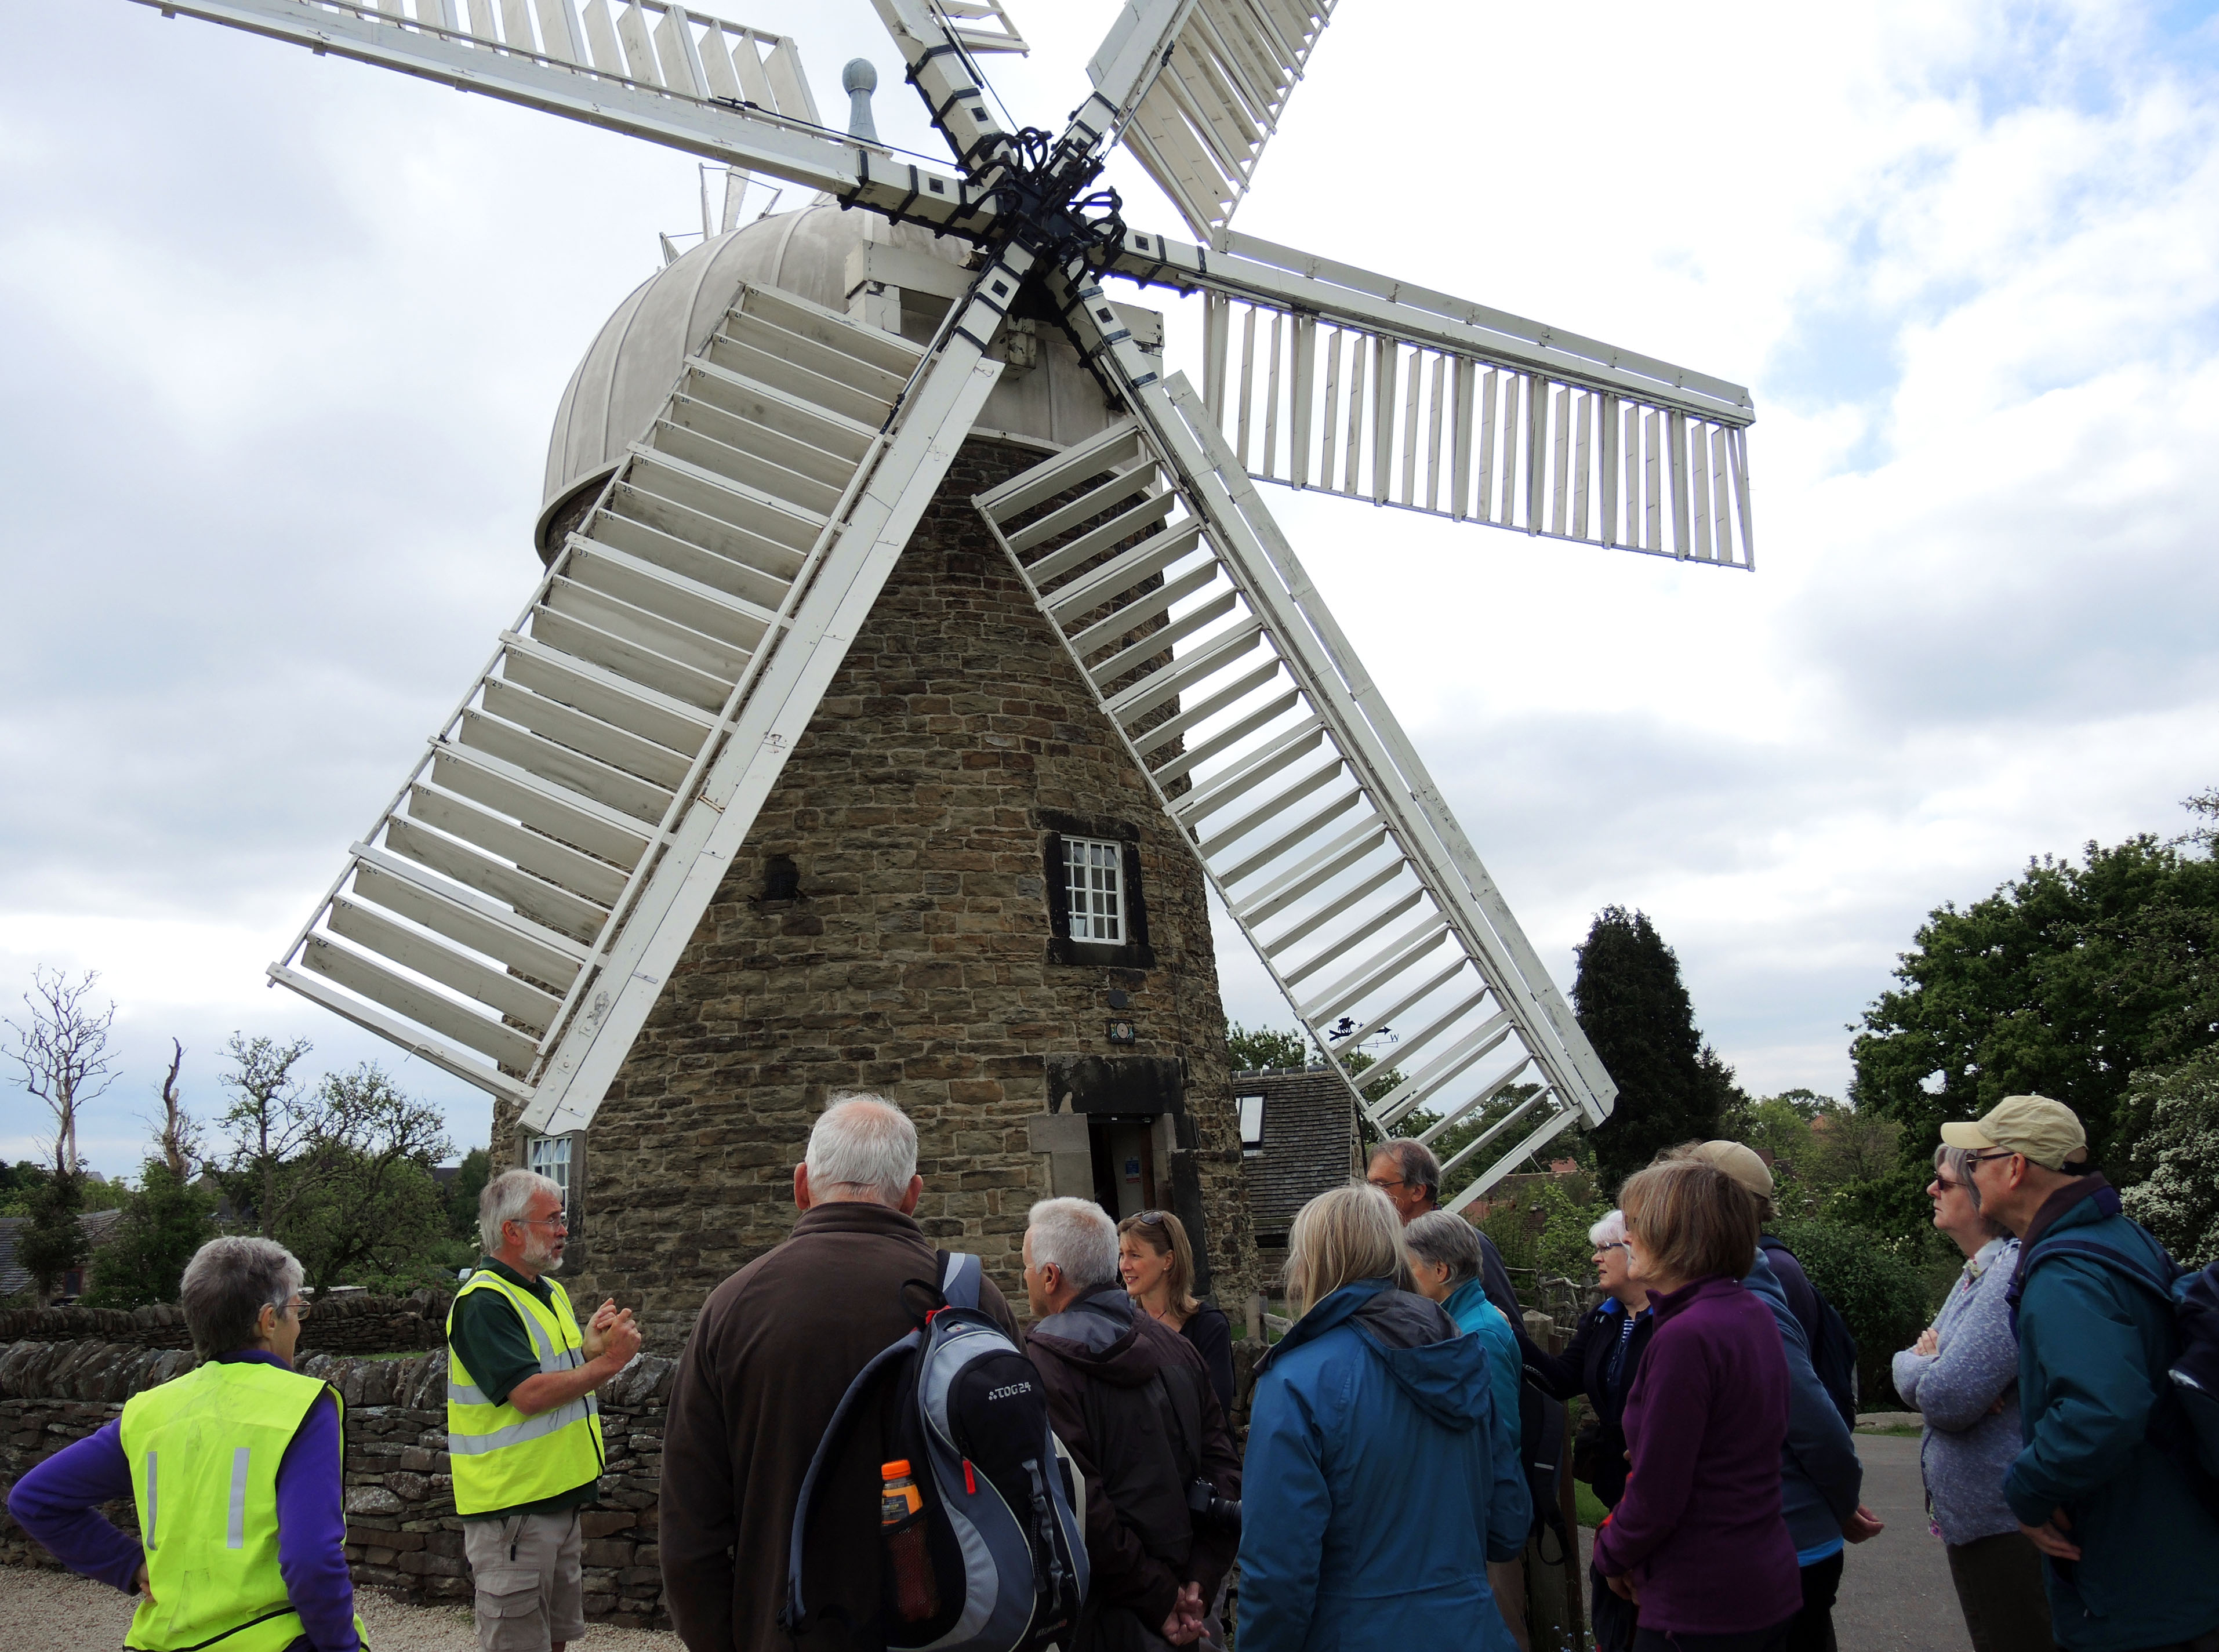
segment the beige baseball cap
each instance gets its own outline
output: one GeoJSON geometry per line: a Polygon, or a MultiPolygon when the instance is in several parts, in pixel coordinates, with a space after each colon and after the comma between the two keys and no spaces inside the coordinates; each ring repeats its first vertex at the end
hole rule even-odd
{"type": "Polygon", "coordinates": [[[1730,1140],[1712,1140],[1693,1148],[1691,1156],[1710,1164],[1757,1196],[1768,1199],[1774,1196],[1775,1183],[1770,1171],[1758,1154],[1745,1145],[1730,1140]]]}
{"type": "Polygon", "coordinates": [[[1980,1119],[1972,1122],[1943,1122],[1939,1130],[1945,1146],[1978,1152],[2000,1151],[2021,1154],[2035,1164],[2053,1171],[2060,1170],[2068,1159],[2083,1152],[2087,1143],[2085,1130],[2076,1115],[2061,1102],[2036,1094],[2007,1096],[1980,1119]]]}

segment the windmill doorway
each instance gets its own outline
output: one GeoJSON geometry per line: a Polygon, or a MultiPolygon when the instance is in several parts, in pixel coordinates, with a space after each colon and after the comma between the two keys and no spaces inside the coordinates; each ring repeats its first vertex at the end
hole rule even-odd
{"type": "Polygon", "coordinates": [[[1157,1115],[1091,1114],[1087,1118],[1096,1202],[1117,1220],[1160,1207],[1157,1187],[1155,1140],[1157,1115]]]}

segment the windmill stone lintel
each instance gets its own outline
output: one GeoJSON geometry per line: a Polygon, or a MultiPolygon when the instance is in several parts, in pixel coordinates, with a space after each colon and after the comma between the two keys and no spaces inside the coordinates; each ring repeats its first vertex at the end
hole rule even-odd
{"type": "MultiPolygon", "coordinates": [[[[905,1107],[920,1132],[921,1224],[939,1246],[979,1253],[1006,1295],[1021,1300],[1022,1234],[1031,1202],[1065,1193],[1180,1213],[1220,1299],[1233,1301],[1256,1282],[1203,878],[971,500],[1114,421],[1096,383],[1064,338],[1043,329],[1036,370],[1006,376],[991,396],[699,922],[588,1130],[572,1139],[575,1289],[634,1305],[653,1346],[676,1346],[709,1290],[792,1231],[792,1172],[822,1105],[843,1090],[882,1092],[905,1107]],[[1071,941],[1058,846],[1066,835],[1118,843],[1126,849],[1128,941],[1117,947],[1071,941]],[[1112,1011],[1138,1038],[1112,1047],[1106,1034],[1112,1011]]],[[[620,305],[566,391],[550,445],[543,555],[599,491],[599,481],[662,406],[671,377],[748,279],[841,308],[855,255],[892,252],[960,276],[958,246],[822,204],[764,220],[687,254],[620,305]]],[[[913,287],[881,309],[928,332],[948,299],[913,287]]],[[[494,1140],[516,1140],[519,1107],[500,1101],[494,1140]]]]}

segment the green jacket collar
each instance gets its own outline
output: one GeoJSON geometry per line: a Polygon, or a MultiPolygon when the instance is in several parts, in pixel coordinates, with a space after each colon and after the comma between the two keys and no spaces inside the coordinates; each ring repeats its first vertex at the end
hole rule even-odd
{"type": "Polygon", "coordinates": [[[553,1290],[550,1282],[544,1276],[536,1280],[528,1277],[518,1270],[490,1256],[482,1256],[477,1265],[479,1270],[489,1272],[529,1292],[550,1307],[553,1303],[553,1290]]]}

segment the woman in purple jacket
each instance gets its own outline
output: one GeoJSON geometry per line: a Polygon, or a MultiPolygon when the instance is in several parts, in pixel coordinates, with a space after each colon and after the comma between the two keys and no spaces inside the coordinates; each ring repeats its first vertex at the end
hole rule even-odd
{"type": "Polygon", "coordinates": [[[1595,1536],[1594,1562],[1616,1592],[1638,1603],[1635,1652],[1777,1652],[1802,1601],[1795,1550],[1781,1512],[1781,1454],[1788,1419],[1789,1376],[1773,1314],[1740,1284],[1759,1239],[1752,1203],[1719,1170],[1699,1160],[1657,1164],[1630,1178],[1619,1193],[1632,1247],[1631,1276],[1649,1287],[1655,1327],[1626,1402],[1623,1422],[1631,1467],[1624,1495],[1595,1536]]]}

